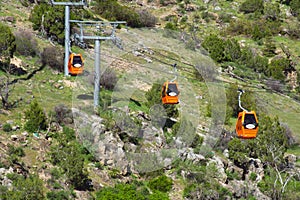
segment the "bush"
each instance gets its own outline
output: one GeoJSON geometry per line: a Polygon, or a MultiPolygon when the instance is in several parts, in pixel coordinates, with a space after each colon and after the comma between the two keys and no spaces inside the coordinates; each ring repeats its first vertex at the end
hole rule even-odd
{"type": "Polygon", "coordinates": [[[272,56],[276,55],[276,46],[274,41],[271,37],[267,37],[265,40],[264,44],[265,46],[263,50],[263,54],[267,57],[274,57],[272,56]]]}
{"type": "Polygon", "coordinates": [[[3,125],[3,131],[5,132],[9,132],[13,129],[12,128],[11,124],[7,123],[3,125]]]}
{"type": "Polygon", "coordinates": [[[14,53],[16,49],[15,38],[9,26],[6,25],[2,23],[0,23],[0,48],[1,62],[4,63],[8,64],[9,63],[9,59],[12,58],[14,53]]]}
{"type": "Polygon", "coordinates": [[[104,88],[109,90],[113,90],[118,80],[116,73],[112,68],[107,68],[103,73],[100,79],[100,83],[104,88]]]}
{"type": "Polygon", "coordinates": [[[251,34],[252,38],[256,41],[260,41],[261,39],[272,35],[271,32],[270,28],[268,27],[266,22],[264,21],[259,21],[254,24],[252,24],[251,34]]]}
{"type": "Polygon", "coordinates": [[[65,124],[69,124],[73,123],[73,117],[71,109],[66,106],[67,105],[61,104],[59,105],[58,105],[54,108],[55,114],[54,112],[56,122],[57,122],[61,125],[65,124]]]}
{"type": "Polygon", "coordinates": [[[87,190],[91,189],[90,181],[87,176],[88,174],[84,165],[84,156],[82,153],[82,147],[77,142],[73,140],[71,141],[64,138],[61,142],[61,146],[58,150],[53,148],[50,153],[51,160],[52,164],[57,165],[62,168],[67,178],[68,183],[72,185],[75,189],[82,190],[87,190]]]}
{"type": "Polygon", "coordinates": [[[30,32],[26,31],[19,31],[15,33],[16,43],[16,53],[20,54],[18,55],[28,56],[32,56],[32,57],[36,55],[37,53],[37,44],[38,46],[36,39],[34,39],[32,34],[30,32]]]}
{"type": "MultiPolygon", "coordinates": [[[[242,48],[242,53],[240,58],[238,62],[246,67],[255,71],[260,72],[266,73],[266,71],[268,67],[268,59],[265,57],[260,56],[256,53],[254,49],[251,49],[247,47],[246,46],[243,50],[242,48]]],[[[250,76],[246,74],[246,71],[244,72],[245,76],[250,76]]],[[[251,75],[253,75],[252,73],[251,75]]]]}
{"type": "Polygon", "coordinates": [[[251,31],[251,26],[252,28],[250,21],[246,20],[238,19],[234,20],[232,20],[226,30],[227,35],[228,34],[235,35],[239,35],[243,34],[245,35],[249,35],[251,31]]]}
{"type": "Polygon", "coordinates": [[[214,14],[207,11],[203,11],[201,14],[201,16],[207,23],[212,20],[216,20],[216,16],[214,14]]]}
{"type": "Polygon", "coordinates": [[[142,10],[138,11],[138,12],[140,20],[140,22],[143,26],[148,27],[153,27],[155,26],[157,22],[157,18],[148,11],[146,10],[142,10]]]}
{"type": "Polygon", "coordinates": [[[239,9],[240,12],[243,12],[247,14],[248,13],[252,13],[256,12],[258,13],[262,13],[264,8],[264,4],[263,0],[246,0],[246,1],[242,3],[239,9]]]}
{"type": "Polygon", "coordinates": [[[166,29],[173,30],[178,30],[178,28],[176,24],[177,23],[171,22],[167,22],[164,28],[166,29]]]}
{"type": "Polygon", "coordinates": [[[25,156],[25,153],[22,147],[15,147],[12,145],[8,145],[8,155],[12,156],[15,155],[19,157],[21,157],[25,156]]]}
{"type": "Polygon", "coordinates": [[[51,68],[60,71],[58,72],[62,72],[64,68],[64,55],[63,51],[56,47],[51,47],[53,46],[49,47],[44,48],[44,49],[41,55],[41,60],[43,65],[47,65],[51,68]]]}
{"type": "Polygon", "coordinates": [[[157,191],[153,192],[150,196],[149,194],[148,200],[169,200],[169,198],[168,194],[160,192],[161,191],[157,191]]]}
{"type": "Polygon", "coordinates": [[[253,172],[251,172],[249,178],[250,180],[255,181],[257,177],[257,174],[253,172]]]}
{"type": "Polygon", "coordinates": [[[207,50],[208,51],[210,56],[213,60],[217,62],[221,62],[223,61],[225,57],[224,52],[225,48],[225,44],[223,40],[216,35],[212,34],[204,38],[204,40],[202,44],[203,48],[207,50]]]}
{"type": "Polygon", "coordinates": [[[137,11],[133,10],[129,7],[119,4],[117,0],[106,1],[98,0],[97,1],[95,8],[96,13],[100,14],[101,15],[105,18],[109,20],[111,20],[126,21],[128,26],[135,28],[144,27],[154,26],[156,22],[156,18],[146,10],[137,11]]]}
{"type": "Polygon", "coordinates": [[[294,0],[290,2],[290,6],[291,12],[294,16],[298,17],[300,13],[300,0],[294,0]]]}
{"type": "Polygon", "coordinates": [[[173,183],[171,178],[167,177],[166,175],[162,175],[162,176],[155,178],[149,181],[149,188],[154,191],[157,190],[161,192],[165,192],[165,193],[169,192],[172,188],[173,183]]]}
{"type": "Polygon", "coordinates": [[[111,95],[110,93],[106,93],[102,92],[102,94],[100,96],[99,105],[101,110],[100,113],[103,111],[109,110],[108,109],[110,105],[111,107],[112,99],[111,95]]]}
{"type": "Polygon", "coordinates": [[[267,20],[271,20],[274,21],[279,20],[280,16],[280,4],[276,2],[277,3],[266,3],[264,9],[264,15],[267,20]]]}
{"type": "Polygon", "coordinates": [[[293,39],[299,39],[300,37],[300,26],[297,22],[297,24],[288,24],[288,28],[287,26],[288,31],[282,33],[287,34],[288,34],[290,38],[291,37],[293,39]]]}
{"type": "Polygon", "coordinates": [[[290,61],[286,58],[279,58],[277,59],[272,59],[271,63],[270,63],[266,72],[267,75],[272,77],[277,80],[283,81],[286,78],[284,72],[288,69],[290,65],[290,61]]]}
{"type": "Polygon", "coordinates": [[[204,138],[203,137],[198,135],[199,134],[196,134],[190,146],[192,149],[193,147],[194,153],[200,153],[200,149],[203,143],[204,138]]]}
{"type": "MultiPolygon", "coordinates": [[[[38,31],[48,37],[54,38],[61,44],[63,43],[64,39],[64,33],[65,29],[64,24],[64,8],[61,6],[53,6],[46,4],[48,3],[42,2],[44,3],[36,4],[34,7],[31,11],[29,19],[33,24],[33,29],[38,31]]],[[[69,18],[74,19],[73,15],[71,14],[69,18]]]]}
{"type": "Polygon", "coordinates": [[[27,121],[24,126],[25,130],[30,131],[28,132],[33,132],[41,130],[46,130],[47,126],[46,121],[46,116],[43,111],[42,109],[36,100],[32,101],[34,102],[31,102],[29,110],[25,111],[25,117],[27,121]]]}
{"type": "Polygon", "coordinates": [[[148,195],[149,194],[143,194],[141,190],[139,190],[137,186],[133,184],[118,184],[113,187],[107,187],[103,188],[96,193],[96,200],[146,200],[148,195]]]}
{"type": "Polygon", "coordinates": [[[232,19],[232,14],[224,13],[222,12],[221,14],[220,12],[219,19],[220,20],[224,23],[230,23],[232,19]]]}
{"type": "Polygon", "coordinates": [[[3,191],[0,192],[0,198],[3,199],[13,199],[17,200],[26,199],[45,199],[44,192],[45,188],[43,184],[43,181],[36,175],[29,174],[27,177],[21,176],[23,175],[14,176],[14,180],[13,181],[12,186],[9,190],[3,191]]]}
{"type": "Polygon", "coordinates": [[[224,52],[226,60],[230,62],[230,61],[234,62],[240,58],[241,56],[241,49],[239,44],[237,40],[233,38],[234,39],[227,39],[225,42],[224,52]]]}
{"type": "Polygon", "coordinates": [[[47,198],[47,200],[68,200],[72,198],[69,197],[69,193],[65,191],[51,191],[46,194],[47,198]]]}

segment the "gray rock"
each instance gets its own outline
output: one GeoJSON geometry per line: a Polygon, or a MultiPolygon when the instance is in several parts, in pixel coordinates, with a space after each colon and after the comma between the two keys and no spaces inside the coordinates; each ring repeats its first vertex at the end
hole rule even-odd
{"type": "Polygon", "coordinates": [[[11,139],[14,141],[18,139],[18,136],[16,135],[11,135],[11,139]]]}

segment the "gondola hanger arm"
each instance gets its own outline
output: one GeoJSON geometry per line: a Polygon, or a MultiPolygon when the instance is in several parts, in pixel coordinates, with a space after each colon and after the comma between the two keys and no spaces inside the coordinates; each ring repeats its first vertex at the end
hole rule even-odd
{"type": "Polygon", "coordinates": [[[245,93],[242,89],[238,89],[239,94],[238,99],[239,106],[243,111],[248,112],[249,112],[249,111],[242,107],[241,102],[241,96],[244,92],[245,93]]]}
{"type": "Polygon", "coordinates": [[[173,65],[174,69],[175,77],[169,82],[174,82],[177,78],[177,66],[176,68],[177,64],[176,63],[173,65]]]}

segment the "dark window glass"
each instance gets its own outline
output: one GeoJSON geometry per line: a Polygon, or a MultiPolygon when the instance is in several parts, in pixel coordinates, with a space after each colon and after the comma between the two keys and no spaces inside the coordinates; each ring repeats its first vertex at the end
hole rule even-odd
{"type": "Polygon", "coordinates": [[[167,93],[168,95],[173,92],[173,93],[177,94],[175,96],[179,95],[178,94],[178,90],[177,87],[175,83],[169,83],[167,93]]]}
{"type": "Polygon", "coordinates": [[[256,124],[256,120],[254,114],[245,114],[244,122],[244,126],[248,125],[249,124],[257,125],[256,124]]]}
{"type": "Polygon", "coordinates": [[[74,56],[73,61],[73,65],[78,64],[82,65],[82,61],[80,56],[74,56]]]}

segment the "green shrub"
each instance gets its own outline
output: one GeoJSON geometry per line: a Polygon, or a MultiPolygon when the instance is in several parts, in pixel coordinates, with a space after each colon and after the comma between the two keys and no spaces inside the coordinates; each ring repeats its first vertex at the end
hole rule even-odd
{"type": "MultiPolygon", "coordinates": [[[[62,44],[64,40],[64,33],[65,29],[64,22],[64,8],[61,6],[53,6],[49,5],[46,3],[41,3],[35,5],[30,14],[29,20],[33,23],[33,28],[34,30],[38,30],[43,34],[46,36],[50,37],[55,38],[55,40],[62,44]]],[[[73,15],[71,14],[69,18],[74,19],[73,15]]]]}
{"type": "Polygon", "coordinates": [[[96,200],[146,200],[147,195],[143,194],[138,188],[136,185],[132,184],[118,184],[113,187],[105,187],[100,190],[96,192],[96,200]]]}
{"type": "MultiPolygon", "coordinates": [[[[196,132],[196,128],[192,122],[185,117],[183,117],[180,121],[176,122],[172,127],[172,135],[174,136],[178,135],[185,136],[184,139],[186,143],[190,143],[192,145],[194,137],[196,132]]],[[[196,138],[195,143],[194,145],[196,146],[200,144],[201,142],[201,138],[196,138]]]]}
{"type": "MultiPolygon", "coordinates": [[[[246,47],[242,49],[242,53],[240,58],[238,61],[239,64],[243,65],[247,68],[251,69],[253,71],[261,72],[265,73],[268,67],[268,59],[265,57],[258,55],[251,49],[247,47],[246,47]]],[[[245,70],[244,73],[245,75],[241,76],[244,77],[248,77],[252,75],[252,77],[255,77],[251,71],[251,74],[247,74],[245,70]]],[[[243,70],[242,71],[243,73],[243,70]]]]}
{"type": "Polygon", "coordinates": [[[232,14],[230,14],[222,12],[221,14],[220,12],[219,19],[220,20],[224,23],[230,23],[232,19],[232,14]]]}
{"type": "Polygon", "coordinates": [[[13,129],[12,128],[11,124],[7,123],[5,123],[2,128],[3,128],[3,131],[5,132],[9,132],[13,129]]]}
{"type": "Polygon", "coordinates": [[[178,29],[177,25],[173,22],[168,22],[166,23],[164,28],[166,29],[173,30],[178,30],[178,29]]]}
{"type": "Polygon", "coordinates": [[[158,191],[154,191],[153,193],[149,195],[148,200],[169,200],[169,198],[168,194],[158,191]]]}
{"type": "Polygon", "coordinates": [[[273,59],[269,65],[267,71],[266,69],[266,74],[269,76],[273,77],[274,79],[283,81],[285,78],[285,76],[284,71],[288,69],[290,65],[290,61],[286,58],[280,58],[278,59],[273,59]]]}
{"type": "Polygon", "coordinates": [[[17,175],[17,176],[13,175],[13,180],[12,187],[9,188],[11,189],[2,192],[0,187],[0,198],[3,199],[9,199],[20,200],[25,198],[26,199],[45,199],[44,192],[45,192],[45,188],[43,184],[43,181],[36,175],[29,174],[27,177],[25,177],[21,175],[17,175]]]}
{"type": "Polygon", "coordinates": [[[257,177],[257,174],[253,172],[251,172],[249,178],[250,180],[255,181],[257,177]]]}
{"type": "Polygon", "coordinates": [[[290,6],[291,12],[294,16],[298,17],[300,13],[300,0],[293,0],[290,2],[290,6]]]}
{"type": "Polygon", "coordinates": [[[272,38],[270,37],[268,37],[265,39],[263,51],[264,56],[268,57],[272,57],[277,54],[275,52],[276,50],[276,46],[272,38]]]}
{"type": "Polygon", "coordinates": [[[153,191],[157,190],[161,192],[165,192],[165,193],[170,191],[172,188],[173,183],[172,179],[166,176],[167,175],[163,175],[161,176],[160,176],[149,181],[149,188],[153,191]]]}
{"type": "Polygon", "coordinates": [[[96,2],[95,11],[103,17],[109,20],[111,20],[126,21],[128,26],[135,28],[142,27],[149,27],[154,26],[157,20],[156,17],[146,10],[144,10],[136,11],[129,7],[124,5],[119,4],[117,0],[106,1],[98,0],[96,2]]]}
{"type": "Polygon", "coordinates": [[[241,180],[242,177],[240,176],[238,172],[235,171],[231,172],[227,170],[225,172],[227,176],[227,179],[230,180],[241,180]]]}
{"type": "Polygon", "coordinates": [[[59,168],[55,167],[51,169],[50,173],[53,179],[56,180],[58,180],[61,176],[62,178],[63,173],[62,175],[61,169],[60,171],[59,168]]]}
{"type": "Polygon", "coordinates": [[[49,191],[51,192],[47,192],[46,197],[47,195],[47,200],[67,200],[71,199],[68,192],[64,191],[49,191]]]}
{"type": "Polygon", "coordinates": [[[201,16],[207,23],[212,20],[216,20],[216,16],[213,14],[207,11],[203,11],[201,14],[201,16]]]}
{"type": "Polygon", "coordinates": [[[224,48],[224,55],[226,60],[230,62],[230,61],[234,62],[238,60],[241,56],[241,49],[239,44],[237,40],[233,38],[234,39],[228,39],[225,41],[224,48]]]}
{"type": "MultiPolygon", "coordinates": [[[[1,57],[1,62],[4,63],[8,64],[10,62],[10,58],[14,56],[13,55],[16,49],[15,38],[9,26],[6,25],[2,23],[0,23],[0,54],[2,58],[1,57]]],[[[2,67],[3,66],[0,66],[0,70],[2,67]]]]}
{"type": "Polygon", "coordinates": [[[251,32],[251,22],[247,20],[239,19],[235,19],[237,20],[232,20],[229,25],[226,29],[225,31],[227,34],[234,35],[242,35],[240,34],[249,35],[251,32]]]}
{"type": "Polygon", "coordinates": [[[16,43],[16,53],[20,54],[18,55],[28,56],[32,56],[32,57],[36,55],[38,50],[38,45],[36,40],[30,32],[26,31],[19,31],[15,33],[16,43]]]}
{"type": "Polygon", "coordinates": [[[291,37],[293,39],[299,39],[300,37],[300,25],[299,23],[293,24],[295,23],[291,23],[287,24],[287,26],[288,32],[287,30],[289,37],[291,37]]]}
{"type": "Polygon", "coordinates": [[[27,121],[24,126],[25,130],[30,131],[28,132],[33,132],[41,130],[46,130],[47,126],[46,120],[46,116],[42,109],[36,100],[35,100],[31,102],[29,109],[25,111],[25,117],[27,121]]]}
{"type": "Polygon", "coordinates": [[[264,15],[267,20],[276,21],[280,19],[280,4],[276,2],[277,3],[266,3],[264,9],[264,15]]]}
{"type": "Polygon", "coordinates": [[[12,145],[8,145],[8,155],[12,156],[15,155],[19,157],[21,157],[25,156],[25,153],[22,147],[15,147],[12,145]]]}
{"type": "Polygon", "coordinates": [[[52,148],[50,154],[51,163],[60,167],[61,167],[67,178],[67,182],[72,185],[75,189],[83,190],[87,190],[91,189],[91,186],[89,182],[90,182],[87,176],[88,174],[84,165],[84,161],[85,159],[83,154],[82,153],[82,148],[80,144],[76,141],[71,140],[73,141],[68,142],[64,140],[63,139],[59,149],[55,148],[52,148]]]}
{"type": "Polygon", "coordinates": [[[214,34],[212,34],[204,38],[204,40],[202,44],[202,47],[208,51],[210,56],[213,60],[217,62],[221,62],[223,61],[225,57],[224,52],[225,48],[225,44],[223,40],[216,35],[214,34]]]}
{"type": "Polygon", "coordinates": [[[258,24],[254,24],[252,28],[252,34],[251,32],[252,38],[256,41],[257,41],[263,38],[264,38],[264,33],[260,26],[258,24]]]}
{"type": "Polygon", "coordinates": [[[245,14],[249,13],[253,13],[255,12],[259,13],[262,13],[264,8],[264,4],[263,0],[247,0],[243,2],[240,6],[239,11],[242,12],[247,13],[245,14]]]}

